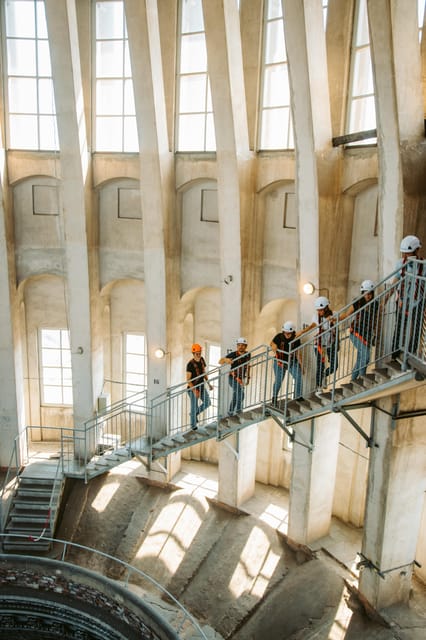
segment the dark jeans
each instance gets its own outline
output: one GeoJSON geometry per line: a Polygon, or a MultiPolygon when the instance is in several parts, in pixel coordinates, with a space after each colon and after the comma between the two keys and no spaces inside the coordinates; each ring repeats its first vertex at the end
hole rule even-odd
{"type": "Polygon", "coordinates": [[[232,415],[240,411],[241,411],[245,393],[244,390],[244,386],[237,381],[238,380],[229,374],[228,381],[229,385],[232,389],[233,393],[229,409],[229,413],[232,415]]]}
{"type": "Polygon", "coordinates": [[[338,344],[334,343],[328,347],[323,348],[327,357],[329,365],[326,369],[326,362],[322,360],[324,353],[320,353],[317,347],[315,348],[316,356],[316,387],[322,387],[325,378],[333,373],[337,370],[338,366],[338,354],[337,345],[338,344]]]}
{"type": "Polygon", "coordinates": [[[409,353],[416,355],[419,347],[419,341],[422,322],[422,305],[420,304],[412,308],[411,313],[411,318],[404,307],[398,307],[396,311],[395,326],[392,343],[392,352],[394,354],[407,349],[409,353]]]}
{"type": "Polygon", "coordinates": [[[198,398],[193,388],[189,388],[187,392],[189,396],[191,405],[190,414],[191,428],[196,427],[198,415],[208,408],[211,403],[209,394],[203,382],[196,387],[199,392],[198,398]]]}

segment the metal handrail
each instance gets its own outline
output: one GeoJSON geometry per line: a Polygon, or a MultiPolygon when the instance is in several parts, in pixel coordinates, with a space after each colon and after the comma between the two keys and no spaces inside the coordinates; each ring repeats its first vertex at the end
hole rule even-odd
{"type": "MultiPolygon", "coordinates": [[[[162,595],[167,597],[179,610],[182,614],[183,618],[179,625],[175,624],[176,631],[179,634],[185,623],[188,622],[193,626],[195,631],[199,634],[202,640],[208,640],[208,636],[204,632],[197,620],[192,615],[179,601],[179,600],[162,585],[150,575],[128,563],[116,557],[102,551],[73,542],[44,536],[44,540],[57,545],[62,545],[61,561],[76,566],[82,566],[64,559],[69,548],[74,549],[82,550],[101,557],[118,564],[126,570],[126,578],[124,581],[125,588],[129,588],[131,575],[134,574],[138,575],[148,582],[157,589],[159,590],[162,595]]],[[[0,533],[0,539],[10,538],[19,539],[28,539],[28,536],[23,536],[22,534],[0,533]]],[[[174,623],[170,620],[167,622],[173,627],[174,623]]]]}

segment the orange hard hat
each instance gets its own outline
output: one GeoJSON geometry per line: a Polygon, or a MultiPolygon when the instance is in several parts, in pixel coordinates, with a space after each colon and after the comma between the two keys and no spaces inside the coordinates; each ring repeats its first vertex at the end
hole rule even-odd
{"type": "Polygon", "coordinates": [[[201,344],[195,343],[193,344],[191,349],[192,353],[199,352],[203,351],[202,350],[201,344]]]}

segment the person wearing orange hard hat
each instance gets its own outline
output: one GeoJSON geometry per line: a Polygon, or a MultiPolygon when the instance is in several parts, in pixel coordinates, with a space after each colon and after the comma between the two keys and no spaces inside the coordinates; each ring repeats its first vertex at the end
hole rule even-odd
{"type": "Polygon", "coordinates": [[[251,355],[247,350],[247,338],[241,337],[236,340],[236,349],[220,359],[219,365],[228,364],[231,366],[228,377],[228,383],[232,390],[232,396],[229,409],[229,415],[234,415],[242,410],[245,393],[244,388],[250,380],[250,361],[251,355]]]}
{"type": "Polygon", "coordinates": [[[211,403],[209,394],[205,386],[206,381],[211,391],[213,387],[208,382],[208,377],[206,371],[206,363],[202,355],[202,348],[200,344],[194,343],[191,348],[192,358],[187,364],[186,369],[187,389],[190,400],[190,415],[191,429],[197,431],[198,416],[209,407],[211,403]]]}

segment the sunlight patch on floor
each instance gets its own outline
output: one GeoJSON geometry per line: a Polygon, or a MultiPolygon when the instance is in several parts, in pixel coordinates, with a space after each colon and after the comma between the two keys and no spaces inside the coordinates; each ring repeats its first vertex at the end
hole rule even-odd
{"type": "Polygon", "coordinates": [[[249,537],[241,553],[239,561],[230,581],[229,588],[236,599],[245,593],[249,593],[258,597],[262,597],[267,589],[270,580],[281,557],[271,549],[271,543],[268,537],[260,527],[255,526],[251,532],[249,537]]]}
{"type": "Polygon", "coordinates": [[[109,481],[104,484],[99,490],[91,505],[98,513],[102,513],[106,509],[117,490],[121,487],[119,481],[109,481]]]}
{"type": "Polygon", "coordinates": [[[338,607],[334,621],[329,633],[328,640],[342,640],[346,637],[346,633],[350,623],[352,615],[352,611],[347,605],[348,592],[344,590],[338,607]]]}
{"type": "Polygon", "coordinates": [[[283,532],[287,534],[288,522],[288,510],[274,503],[269,503],[266,507],[258,516],[259,519],[275,529],[278,529],[283,532]]]}

